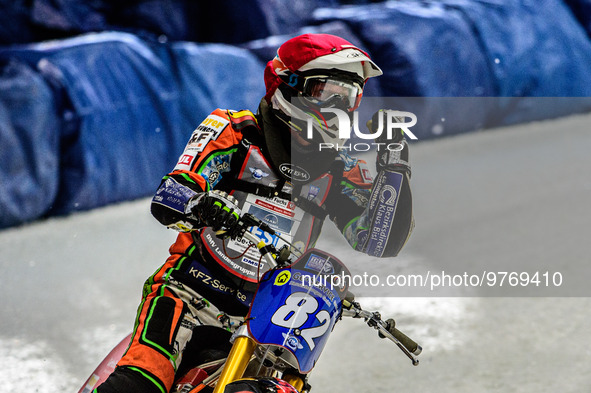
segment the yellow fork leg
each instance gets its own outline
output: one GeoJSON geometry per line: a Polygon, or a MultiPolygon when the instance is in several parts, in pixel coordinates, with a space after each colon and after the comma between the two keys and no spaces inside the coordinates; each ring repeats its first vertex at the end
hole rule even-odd
{"type": "Polygon", "coordinates": [[[222,373],[214,389],[213,393],[223,393],[226,385],[242,377],[243,374],[250,360],[256,346],[256,343],[248,337],[237,337],[234,342],[231,350],[226,362],[222,373]]]}
{"type": "Polygon", "coordinates": [[[304,387],[304,380],[299,376],[288,374],[290,375],[284,375],[282,379],[286,382],[293,386],[298,392],[301,392],[303,387],[304,387]]]}

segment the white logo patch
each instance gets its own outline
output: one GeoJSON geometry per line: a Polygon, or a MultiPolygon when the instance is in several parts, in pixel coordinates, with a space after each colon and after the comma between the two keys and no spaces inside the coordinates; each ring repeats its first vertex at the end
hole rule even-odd
{"type": "Polygon", "coordinates": [[[184,151],[174,169],[177,170],[190,170],[194,160],[198,153],[202,152],[207,144],[212,140],[216,140],[229,123],[230,121],[219,116],[211,114],[194,130],[184,151]]]}

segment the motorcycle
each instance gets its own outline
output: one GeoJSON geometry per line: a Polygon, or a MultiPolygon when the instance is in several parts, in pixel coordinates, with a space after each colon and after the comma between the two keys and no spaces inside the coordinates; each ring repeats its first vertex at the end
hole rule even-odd
{"type": "MultiPolygon", "coordinates": [[[[271,268],[262,273],[249,312],[244,321],[232,334],[220,328],[216,328],[231,345],[229,352],[209,351],[209,358],[201,356],[188,356],[183,359],[185,373],[179,373],[170,393],[192,393],[201,392],[226,393],[261,393],[265,392],[306,393],[311,390],[306,377],[313,369],[337,322],[344,317],[363,319],[368,326],[378,330],[379,336],[390,340],[408,357],[415,366],[419,364],[417,357],[422,351],[421,346],[397,329],[393,320],[383,321],[379,312],[364,311],[348,289],[349,270],[341,261],[326,252],[313,248],[302,253],[286,245],[280,249],[260,239],[261,232],[274,236],[281,236],[267,224],[246,212],[231,234],[223,230],[217,232],[217,236],[244,239],[256,246],[260,254],[259,264],[263,259],[271,268]]],[[[108,377],[125,351],[131,339],[131,333],[113,349],[81,387],[78,393],[89,393],[108,377]]],[[[204,349],[186,347],[185,353],[204,349]]]]}

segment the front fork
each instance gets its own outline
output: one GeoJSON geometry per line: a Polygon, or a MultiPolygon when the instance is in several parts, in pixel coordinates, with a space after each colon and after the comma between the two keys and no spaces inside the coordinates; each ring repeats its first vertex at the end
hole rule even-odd
{"type": "Polygon", "coordinates": [[[256,344],[253,340],[245,336],[240,336],[235,339],[232,347],[225,364],[221,375],[214,389],[213,393],[223,393],[226,385],[242,377],[247,366],[255,350],[256,344]]]}
{"type": "MultiPolygon", "coordinates": [[[[237,336],[234,341],[230,352],[228,356],[219,379],[214,389],[213,393],[223,393],[226,386],[227,385],[243,377],[245,371],[254,353],[256,346],[255,341],[246,335],[242,335],[237,331],[237,336]]],[[[291,385],[300,393],[304,386],[304,381],[299,375],[283,375],[283,380],[291,385]]]]}
{"type": "Polygon", "coordinates": [[[302,390],[304,387],[304,381],[301,376],[293,375],[285,375],[281,378],[295,388],[298,392],[302,392],[302,390]]]}

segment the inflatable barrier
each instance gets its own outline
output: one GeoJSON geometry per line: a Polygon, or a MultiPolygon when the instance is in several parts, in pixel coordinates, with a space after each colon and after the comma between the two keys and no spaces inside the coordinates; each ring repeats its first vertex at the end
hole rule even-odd
{"type": "Polygon", "coordinates": [[[481,49],[491,67],[496,85],[495,96],[510,97],[578,97],[591,95],[591,74],[588,69],[591,62],[591,43],[583,30],[571,13],[561,0],[514,1],[486,0],[440,0],[446,7],[462,13],[473,27],[475,37],[481,45],[481,49]]]}
{"type": "MultiPolygon", "coordinates": [[[[261,99],[265,93],[263,78],[264,64],[258,60],[256,56],[245,49],[223,44],[199,44],[183,42],[185,43],[172,43],[168,49],[171,56],[168,61],[170,69],[174,74],[179,87],[179,94],[182,114],[183,128],[187,139],[192,130],[212,111],[216,108],[223,108],[239,110],[244,109],[256,110],[261,99]]],[[[186,141],[184,137],[181,148],[176,151],[180,154],[186,141]]]]}
{"type": "Polygon", "coordinates": [[[590,38],[591,36],[591,0],[564,0],[565,4],[567,4],[579,22],[585,30],[590,38]]]}
{"type": "Polygon", "coordinates": [[[164,44],[148,44],[132,35],[120,33],[103,33],[83,36],[73,39],[0,50],[0,58],[18,58],[37,68],[44,78],[54,86],[54,97],[45,97],[47,106],[59,101],[60,125],[58,132],[61,144],[59,176],[53,173],[52,182],[59,178],[59,191],[51,209],[50,214],[59,214],[88,209],[118,201],[127,200],[151,194],[158,185],[162,176],[172,169],[192,130],[217,106],[241,109],[246,107],[254,109],[265,92],[262,81],[263,65],[246,50],[225,45],[200,45],[188,43],[164,44]]]}
{"type": "Polygon", "coordinates": [[[591,109],[591,99],[584,98],[591,96],[591,73],[588,68],[591,63],[591,43],[583,30],[564,3],[560,0],[519,1],[478,0],[440,0],[448,7],[463,13],[474,27],[474,32],[491,67],[496,87],[495,96],[499,97],[498,106],[490,116],[492,125],[505,125],[562,116],[591,109]],[[542,100],[522,97],[565,97],[542,100]],[[570,99],[566,97],[580,97],[570,99]]]}
{"type": "Polygon", "coordinates": [[[179,96],[174,81],[167,68],[142,41],[130,35],[106,33],[86,36],[65,41],[34,45],[21,51],[13,50],[11,54],[35,63],[45,77],[61,89],[58,93],[66,97],[60,109],[63,114],[62,144],[59,193],[53,208],[53,213],[67,213],[71,211],[87,209],[118,201],[136,198],[146,194],[156,186],[163,172],[173,164],[172,147],[178,145],[179,131],[176,125],[180,114],[179,96]]]}
{"type": "Polygon", "coordinates": [[[11,61],[0,69],[0,229],[36,219],[46,213],[55,200],[58,188],[59,170],[59,122],[51,90],[42,78],[27,65],[16,61],[11,61]]]}
{"type": "Polygon", "coordinates": [[[295,1],[273,0],[228,0],[215,2],[186,0],[159,0],[125,1],[116,2],[108,0],[0,0],[0,44],[35,42],[50,39],[64,38],[90,32],[111,31],[122,31],[145,37],[159,37],[164,40],[173,41],[215,42],[237,44],[277,34],[290,34],[309,23],[313,10],[320,7],[337,7],[340,3],[336,0],[301,0],[295,1]]]}
{"type": "Polygon", "coordinates": [[[460,13],[448,10],[442,4],[411,1],[396,1],[384,3],[335,9],[322,9],[315,12],[315,18],[318,22],[341,21],[347,24],[353,33],[357,35],[378,65],[384,70],[384,75],[378,78],[385,96],[413,97],[420,96],[494,96],[494,84],[490,77],[490,70],[487,60],[481,50],[478,40],[473,36],[472,27],[460,13]]]}
{"type": "Polygon", "coordinates": [[[460,106],[446,100],[406,100],[405,97],[485,97],[494,95],[495,87],[488,62],[481,50],[478,40],[473,36],[472,27],[461,13],[451,10],[438,3],[408,2],[399,1],[339,9],[325,9],[316,11],[315,16],[319,22],[338,21],[345,23],[362,41],[376,62],[385,73],[376,80],[384,97],[401,97],[398,101],[389,99],[384,108],[409,111],[418,115],[421,120],[417,125],[416,132],[420,140],[440,135],[467,131],[487,126],[487,109],[472,101],[460,106]],[[447,122],[444,130],[437,129],[433,131],[432,126],[453,111],[458,122],[447,122]],[[394,108],[387,107],[394,104],[394,108]]]}
{"type": "Polygon", "coordinates": [[[315,18],[319,23],[342,21],[363,41],[375,60],[386,72],[378,79],[383,95],[391,97],[501,97],[496,100],[468,100],[459,106],[455,100],[406,100],[412,103],[408,110],[421,115],[424,121],[418,125],[417,132],[422,139],[495,126],[558,116],[591,109],[591,105],[588,99],[546,101],[547,105],[538,105],[540,101],[530,101],[517,97],[587,97],[591,95],[591,75],[588,71],[591,60],[591,44],[572,15],[560,0],[544,0],[540,2],[485,0],[442,0],[425,2],[399,1],[337,9],[322,9],[315,12],[315,18]],[[453,113],[458,123],[446,122],[444,129],[431,127],[447,113],[453,113]]]}

